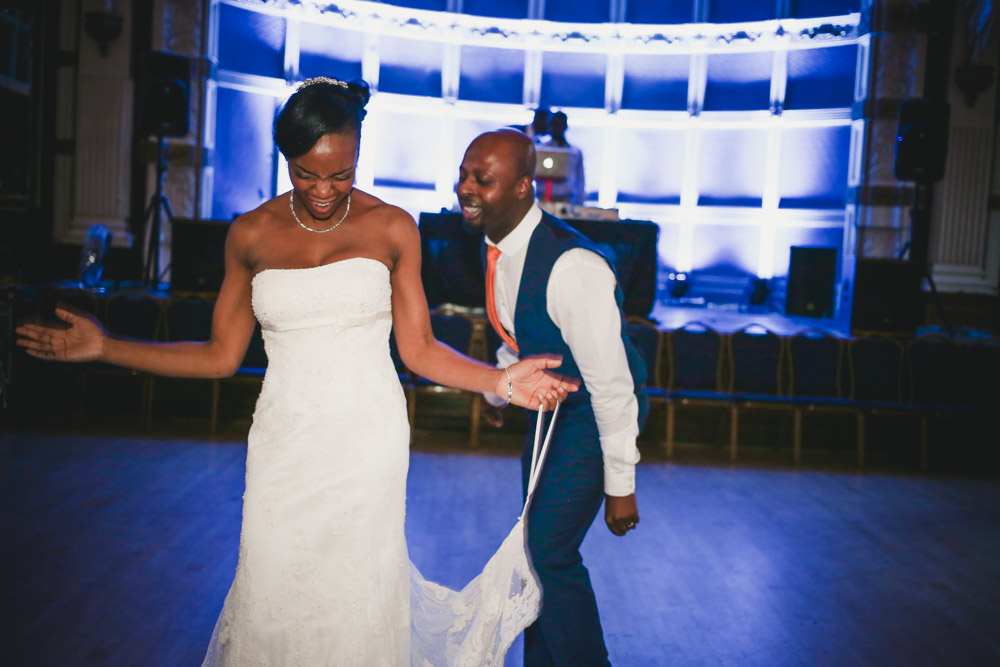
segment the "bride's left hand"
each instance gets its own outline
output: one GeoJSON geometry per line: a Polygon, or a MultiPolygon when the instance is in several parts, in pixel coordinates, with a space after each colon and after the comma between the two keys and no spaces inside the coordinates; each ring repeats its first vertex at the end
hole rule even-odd
{"type": "MultiPolygon", "coordinates": [[[[513,388],[510,403],[535,410],[553,410],[556,404],[578,389],[579,381],[546,370],[561,365],[561,357],[541,355],[525,358],[507,368],[513,388]]],[[[506,399],[508,391],[506,374],[502,374],[497,384],[496,394],[506,399]]]]}

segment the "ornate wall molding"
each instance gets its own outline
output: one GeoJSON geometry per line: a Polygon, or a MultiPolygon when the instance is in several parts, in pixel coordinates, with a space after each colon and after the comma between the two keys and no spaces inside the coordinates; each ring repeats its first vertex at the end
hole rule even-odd
{"type": "Polygon", "coordinates": [[[420,10],[361,0],[342,0],[338,2],[325,2],[321,0],[222,0],[225,4],[280,15],[299,16],[316,22],[401,37],[524,50],[663,53],[730,52],[737,50],[772,50],[776,48],[792,48],[833,41],[851,42],[859,37],[860,14],[814,19],[778,19],[746,23],[714,24],[643,25],[620,23],[569,23],[524,19],[502,19],[457,13],[420,10]]]}

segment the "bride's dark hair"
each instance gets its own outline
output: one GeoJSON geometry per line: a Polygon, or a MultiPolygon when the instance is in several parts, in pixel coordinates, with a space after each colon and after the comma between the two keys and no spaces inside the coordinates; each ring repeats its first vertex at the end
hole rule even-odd
{"type": "Polygon", "coordinates": [[[367,83],[361,80],[347,82],[322,77],[305,81],[279,110],[274,123],[273,132],[275,143],[286,159],[294,159],[308,152],[324,134],[355,132],[360,136],[362,122],[366,114],[365,107],[370,97],[370,91],[367,83]]]}

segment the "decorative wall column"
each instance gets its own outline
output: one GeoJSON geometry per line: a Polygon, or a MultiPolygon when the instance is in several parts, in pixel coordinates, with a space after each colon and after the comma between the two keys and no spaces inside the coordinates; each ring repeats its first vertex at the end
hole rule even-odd
{"type": "Polygon", "coordinates": [[[92,224],[103,224],[110,229],[113,245],[131,247],[133,240],[128,224],[129,200],[129,164],[131,153],[133,83],[130,78],[129,57],[132,28],[132,3],[123,1],[94,3],[83,0],[62,0],[60,5],[59,52],[57,78],[56,152],[54,166],[55,191],[53,237],[57,243],[80,244],[92,224]],[[116,38],[102,44],[85,33],[84,14],[96,8],[115,13],[122,18],[122,31],[116,38]]]}
{"type": "Polygon", "coordinates": [[[914,190],[894,177],[895,151],[899,105],[904,98],[920,96],[925,38],[914,31],[910,25],[914,2],[907,0],[866,0],[862,13],[870,18],[870,35],[867,98],[859,102],[854,117],[864,120],[865,150],[860,171],[860,182],[854,190],[848,216],[853,219],[855,234],[854,250],[858,258],[897,258],[910,236],[910,210],[914,190]]]}
{"type": "MultiPolygon", "coordinates": [[[[991,186],[997,179],[997,65],[1000,61],[1000,40],[989,32],[974,34],[969,29],[966,15],[961,8],[956,16],[948,91],[950,114],[948,150],[944,177],[936,189],[931,216],[930,259],[937,288],[944,292],[970,292],[997,295],[1000,272],[1000,232],[995,208],[991,216],[991,186]],[[979,86],[960,85],[959,66],[964,64],[992,67],[992,81],[985,85],[985,78],[979,86]],[[978,94],[967,94],[972,90],[979,90],[978,94]]],[[[959,4],[969,8],[983,3],[967,2],[959,4]]]]}

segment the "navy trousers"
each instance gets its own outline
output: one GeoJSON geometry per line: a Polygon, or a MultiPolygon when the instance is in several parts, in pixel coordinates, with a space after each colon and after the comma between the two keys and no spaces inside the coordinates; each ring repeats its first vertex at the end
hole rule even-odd
{"type": "MultiPolygon", "coordinates": [[[[603,462],[596,422],[587,401],[575,404],[568,402],[561,406],[550,446],[528,516],[528,548],[543,588],[542,609],[538,620],[525,631],[525,667],[562,666],[604,666],[609,664],[595,598],[588,572],[582,561],[580,547],[604,500],[603,481],[603,462]]],[[[523,483],[526,489],[534,434],[534,419],[532,414],[522,458],[523,483]]]]}

